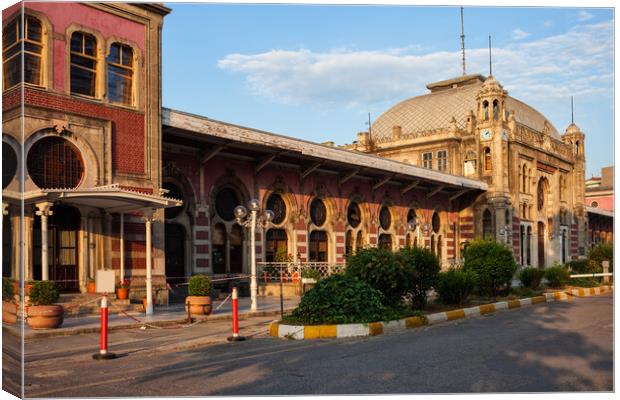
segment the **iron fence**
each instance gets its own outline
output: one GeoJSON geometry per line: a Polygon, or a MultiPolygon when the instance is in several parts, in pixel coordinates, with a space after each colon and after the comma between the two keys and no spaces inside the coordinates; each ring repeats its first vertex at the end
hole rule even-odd
{"type": "Polygon", "coordinates": [[[290,282],[297,283],[304,279],[313,279],[318,280],[336,274],[343,272],[345,268],[345,264],[341,263],[315,262],[257,262],[257,275],[259,282],[267,283],[274,282],[290,282]]]}

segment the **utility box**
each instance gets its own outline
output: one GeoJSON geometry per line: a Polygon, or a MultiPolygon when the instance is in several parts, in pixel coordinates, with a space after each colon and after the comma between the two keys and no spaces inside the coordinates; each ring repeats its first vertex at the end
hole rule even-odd
{"type": "Polygon", "coordinates": [[[115,293],[115,274],[114,270],[97,270],[96,275],[96,293],[115,293]]]}

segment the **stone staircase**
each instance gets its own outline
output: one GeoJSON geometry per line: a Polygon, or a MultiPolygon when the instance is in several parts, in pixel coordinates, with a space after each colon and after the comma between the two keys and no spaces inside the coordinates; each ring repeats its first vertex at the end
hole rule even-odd
{"type": "MultiPolygon", "coordinates": [[[[81,293],[65,293],[60,295],[60,299],[56,304],[63,306],[64,310],[65,316],[75,316],[96,315],[100,315],[100,300],[101,294],[81,293]]],[[[142,311],[143,307],[142,304],[131,304],[129,299],[123,300],[117,299],[115,294],[108,294],[108,302],[109,314],[117,314],[120,310],[125,311],[142,311]]]]}

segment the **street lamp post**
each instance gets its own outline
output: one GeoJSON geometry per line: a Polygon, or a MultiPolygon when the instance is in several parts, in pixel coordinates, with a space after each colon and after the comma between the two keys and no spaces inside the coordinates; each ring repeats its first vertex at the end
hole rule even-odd
{"type": "Polygon", "coordinates": [[[249,201],[247,208],[242,205],[237,206],[234,210],[235,217],[238,224],[244,227],[249,228],[250,232],[251,256],[251,280],[250,284],[251,300],[251,311],[253,312],[257,311],[257,282],[256,259],[256,250],[255,241],[256,229],[258,226],[261,230],[265,228],[270,224],[274,217],[274,213],[270,210],[265,210],[263,214],[259,216],[260,204],[256,198],[249,201]]]}

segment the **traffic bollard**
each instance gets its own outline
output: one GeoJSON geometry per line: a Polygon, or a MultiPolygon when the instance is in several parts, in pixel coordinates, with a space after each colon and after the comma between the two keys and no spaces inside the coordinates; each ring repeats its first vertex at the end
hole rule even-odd
{"type": "Polygon", "coordinates": [[[99,353],[92,355],[93,359],[97,360],[106,359],[112,359],[116,358],[116,354],[107,352],[107,339],[108,317],[108,313],[107,296],[108,295],[104,294],[101,301],[101,314],[100,312],[101,318],[100,349],[99,353]]]}
{"type": "Polygon", "coordinates": [[[245,337],[239,335],[238,312],[238,299],[237,288],[233,286],[232,295],[232,311],[233,331],[233,335],[227,338],[228,341],[241,341],[245,340],[245,337]]]}

